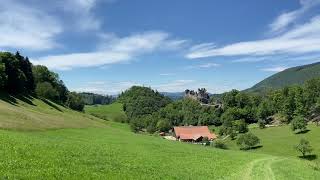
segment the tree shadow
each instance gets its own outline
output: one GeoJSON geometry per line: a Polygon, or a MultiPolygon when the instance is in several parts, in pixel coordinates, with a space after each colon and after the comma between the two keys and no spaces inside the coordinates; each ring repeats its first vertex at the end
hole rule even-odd
{"type": "Polygon", "coordinates": [[[17,100],[12,96],[7,93],[3,92],[0,92],[0,99],[12,105],[17,106],[17,100]]]}
{"type": "Polygon", "coordinates": [[[56,105],[49,101],[45,99],[41,98],[42,101],[53,108],[61,112],[63,111],[56,105]]]}
{"type": "Polygon", "coordinates": [[[294,133],[297,134],[304,134],[310,131],[310,130],[307,129],[305,130],[294,133]]]}
{"type": "Polygon", "coordinates": [[[259,149],[263,147],[263,145],[257,145],[259,146],[250,147],[252,148],[249,148],[254,150],[255,149],[259,149]]]}
{"type": "Polygon", "coordinates": [[[28,95],[18,95],[14,97],[30,105],[35,106],[36,106],[32,101],[34,98],[32,96],[28,95]]]}
{"type": "Polygon", "coordinates": [[[313,154],[311,155],[307,155],[303,157],[304,156],[298,156],[299,158],[304,159],[311,161],[317,159],[317,155],[313,154]]]}

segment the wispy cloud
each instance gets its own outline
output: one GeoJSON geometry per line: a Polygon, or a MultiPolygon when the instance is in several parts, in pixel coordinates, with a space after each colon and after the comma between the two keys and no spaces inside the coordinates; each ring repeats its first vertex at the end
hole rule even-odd
{"type": "Polygon", "coordinates": [[[175,75],[175,73],[161,73],[160,76],[171,76],[175,75]]]}
{"type": "Polygon", "coordinates": [[[189,53],[186,54],[186,58],[193,59],[198,58],[218,56],[237,56],[242,55],[257,56],[261,56],[279,54],[296,54],[318,52],[320,51],[320,16],[316,16],[307,23],[296,27],[289,31],[279,36],[268,39],[253,41],[241,42],[228,45],[221,47],[216,47],[210,48],[206,47],[202,48],[197,48],[194,51],[194,47],[190,49],[189,53]]]}
{"type": "Polygon", "coordinates": [[[151,31],[142,33],[134,34],[126,37],[118,38],[120,37],[115,37],[102,44],[98,50],[92,52],[82,53],[75,53],[56,55],[41,57],[36,60],[34,59],[31,61],[35,64],[45,65],[52,69],[66,70],[78,67],[94,67],[103,65],[119,63],[128,62],[132,60],[137,56],[157,51],[169,51],[177,49],[181,46],[183,41],[178,39],[172,39],[168,33],[159,31],[151,31]]]}
{"type": "Polygon", "coordinates": [[[283,13],[276,18],[270,25],[271,32],[274,33],[278,33],[284,31],[289,25],[293,23],[307,12],[311,8],[320,4],[320,0],[300,0],[301,7],[299,9],[292,11],[283,13]]]}
{"type": "Polygon", "coordinates": [[[288,68],[286,67],[278,66],[280,67],[275,67],[265,68],[261,69],[262,71],[273,72],[280,72],[288,68]]]}
{"type": "Polygon", "coordinates": [[[187,66],[183,69],[205,69],[217,67],[221,66],[220,64],[214,63],[206,63],[204,64],[200,64],[187,66]]]}
{"type": "Polygon", "coordinates": [[[55,17],[51,16],[44,12],[36,8],[21,3],[15,0],[7,1],[1,2],[0,11],[0,47],[5,48],[22,48],[34,50],[43,50],[50,49],[57,46],[54,37],[63,31],[63,27],[55,17]]]}

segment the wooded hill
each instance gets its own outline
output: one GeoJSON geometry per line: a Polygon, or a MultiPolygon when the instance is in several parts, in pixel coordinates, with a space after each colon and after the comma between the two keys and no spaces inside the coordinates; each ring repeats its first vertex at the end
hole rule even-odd
{"type": "Polygon", "coordinates": [[[244,91],[251,92],[266,92],[267,90],[274,89],[279,89],[288,86],[297,85],[301,85],[308,80],[320,77],[320,62],[315,63],[291,68],[290,68],[283,71],[275,74],[263,80],[252,87],[244,91]]]}

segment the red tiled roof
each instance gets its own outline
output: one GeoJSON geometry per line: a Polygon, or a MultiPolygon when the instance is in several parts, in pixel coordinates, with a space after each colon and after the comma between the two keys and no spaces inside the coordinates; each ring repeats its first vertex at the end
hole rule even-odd
{"type": "Polygon", "coordinates": [[[196,140],[200,138],[201,137],[208,137],[208,139],[213,140],[211,139],[216,139],[216,135],[211,133],[210,132],[207,126],[181,126],[179,127],[174,127],[174,130],[176,137],[182,140],[196,140]]]}

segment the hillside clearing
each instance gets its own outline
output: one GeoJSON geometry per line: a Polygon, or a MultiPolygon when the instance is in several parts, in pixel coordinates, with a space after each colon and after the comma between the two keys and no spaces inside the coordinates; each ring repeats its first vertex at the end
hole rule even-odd
{"type": "Polygon", "coordinates": [[[0,99],[0,128],[5,129],[28,130],[43,130],[47,129],[68,128],[74,128],[97,127],[101,127],[105,126],[104,121],[89,115],[71,110],[47,100],[42,100],[30,97],[22,97],[16,98],[5,94],[1,94],[0,99]]]}
{"type": "Polygon", "coordinates": [[[275,179],[320,179],[320,172],[313,169],[304,161],[293,159],[285,159],[274,156],[260,154],[235,151],[227,151],[196,145],[164,140],[157,137],[135,134],[132,133],[125,128],[119,128],[117,123],[109,123],[109,127],[103,128],[75,129],[68,129],[49,131],[35,132],[17,132],[0,130],[0,173],[3,178],[14,179],[38,179],[40,178],[75,179],[79,178],[84,179],[137,179],[270,179],[272,173],[275,179]]]}
{"type": "Polygon", "coordinates": [[[125,122],[127,119],[125,112],[123,110],[123,105],[120,103],[112,103],[114,104],[106,105],[99,105],[85,106],[85,109],[84,109],[86,113],[90,114],[103,119],[108,120],[120,122],[125,122]]]}
{"type": "MultiPolygon", "coordinates": [[[[254,152],[267,154],[286,157],[296,158],[301,155],[301,154],[296,151],[294,147],[298,144],[301,138],[307,139],[310,143],[313,149],[313,154],[320,155],[320,127],[313,125],[308,125],[308,133],[296,134],[292,132],[289,126],[284,126],[272,127],[263,129],[255,128],[250,129],[250,131],[259,137],[261,141],[262,147],[250,150],[250,152],[254,152]]],[[[228,138],[227,144],[228,148],[234,150],[239,150],[239,148],[236,144],[236,141],[232,141],[228,138]]],[[[320,161],[319,158],[315,160],[320,161]]]]}

